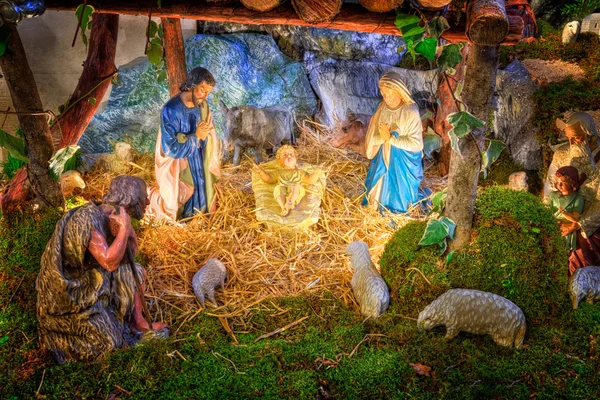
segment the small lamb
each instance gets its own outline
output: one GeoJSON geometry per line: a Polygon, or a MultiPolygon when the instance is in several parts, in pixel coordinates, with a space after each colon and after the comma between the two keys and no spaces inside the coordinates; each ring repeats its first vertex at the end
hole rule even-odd
{"type": "Polygon", "coordinates": [[[447,330],[445,338],[452,339],[461,331],[477,334],[489,334],[497,345],[520,348],[523,344],[526,328],[525,316],[520,308],[506,298],[487,292],[465,289],[451,289],[444,293],[425,308],[419,315],[417,324],[420,329],[429,330],[440,325],[445,325],[447,330]]]}
{"type": "Polygon", "coordinates": [[[214,297],[215,287],[220,286],[223,290],[226,278],[227,280],[227,272],[225,266],[218,259],[212,258],[207,261],[207,263],[193,276],[192,285],[195,295],[204,309],[205,307],[205,295],[215,305],[217,304],[214,297]]]}
{"type": "Polygon", "coordinates": [[[351,284],[355,297],[361,308],[361,313],[366,316],[376,318],[388,308],[390,297],[388,288],[385,282],[375,267],[371,259],[367,244],[361,241],[356,241],[347,246],[346,251],[351,257],[351,261],[354,271],[351,284]]]}
{"type": "Polygon", "coordinates": [[[571,301],[572,301],[573,309],[577,309],[580,302],[585,298],[588,303],[592,304],[596,301],[600,300],[600,266],[590,266],[577,269],[571,277],[569,281],[569,293],[571,301]]]}

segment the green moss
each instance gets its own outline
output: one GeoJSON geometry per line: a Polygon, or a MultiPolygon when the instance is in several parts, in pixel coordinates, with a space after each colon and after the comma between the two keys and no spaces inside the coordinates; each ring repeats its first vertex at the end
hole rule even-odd
{"type": "Polygon", "coordinates": [[[387,244],[380,261],[382,275],[391,288],[391,298],[399,303],[397,311],[414,316],[430,302],[450,287],[475,289],[495,293],[507,298],[521,307],[528,317],[538,320],[556,316],[559,311],[564,309],[566,298],[566,278],[567,254],[555,220],[551,212],[534,195],[491,186],[482,192],[477,199],[473,242],[467,249],[456,254],[449,265],[445,264],[433,248],[417,246],[425,227],[424,223],[412,222],[396,232],[387,244]]]}

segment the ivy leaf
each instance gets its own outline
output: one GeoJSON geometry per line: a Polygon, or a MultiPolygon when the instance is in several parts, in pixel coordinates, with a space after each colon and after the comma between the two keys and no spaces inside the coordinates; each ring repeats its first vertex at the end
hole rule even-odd
{"type": "Polygon", "coordinates": [[[454,250],[450,252],[446,257],[446,263],[450,263],[452,260],[454,256],[455,252],[454,250]]]}
{"type": "Polygon", "coordinates": [[[86,34],[82,31],[81,34],[82,41],[86,47],[87,50],[87,48],[88,42],[86,34]]]}
{"type": "Polygon", "coordinates": [[[415,49],[417,53],[421,54],[431,61],[435,60],[435,56],[437,45],[437,38],[427,38],[422,40],[416,44],[415,49]]]}
{"type": "Polygon", "coordinates": [[[437,61],[438,65],[443,71],[447,69],[453,68],[462,61],[462,57],[461,50],[460,46],[454,44],[450,44],[442,47],[442,51],[437,61]]]}
{"type": "Polygon", "coordinates": [[[472,131],[477,128],[483,127],[485,123],[466,111],[460,111],[448,115],[447,120],[452,126],[455,135],[460,138],[465,136],[472,131]]]}
{"type": "Polygon", "coordinates": [[[26,154],[25,144],[23,138],[14,136],[9,134],[3,130],[0,129],[0,147],[4,147],[12,157],[28,164],[29,160],[26,154]]]}
{"type": "Polygon", "coordinates": [[[9,338],[8,335],[4,335],[1,339],[0,337],[0,345],[1,345],[7,342],[9,338]]]}
{"type": "Polygon", "coordinates": [[[459,144],[459,140],[460,138],[455,134],[454,129],[449,129],[448,134],[450,139],[451,147],[460,157],[462,157],[459,144]]]}
{"type": "Polygon", "coordinates": [[[431,199],[433,207],[431,212],[435,212],[442,213],[444,208],[447,196],[447,189],[444,189],[443,191],[437,192],[433,195],[431,199]]]}
{"type": "Polygon", "coordinates": [[[9,38],[10,38],[11,32],[10,28],[5,25],[0,28],[0,56],[4,55],[4,54],[6,50],[9,38]]]}
{"type": "Polygon", "coordinates": [[[95,105],[96,103],[97,102],[95,97],[88,97],[87,99],[90,104],[95,105]]]}
{"type": "Polygon", "coordinates": [[[83,33],[86,29],[91,28],[91,17],[95,10],[93,6],[80,4],[77,8],[75,12],[78,21],[82,21],[81,22],[80,26],[83,33]]]}
{"type": "Polygon", "coordinates": [[[52,157],[49,162],[49,170],[50,174],[56,181],[60,181],[60,176],[66,171],[73,169],[75,169],[78,163],[80,154],[79,149],[80,147],[76,145],[65,147],[57,151],[52,157]]]}
{"type": "Polygon", "coordinates": [[[403,38],[407,41],[409,40],[413,41],[417,40],[421,38],[425,32],[425,28],[422,27],[418,25],[414,24],[403,28],[402,33],[403,38]]]}
{"type": "Polygon", "coordinates": [[[454,236],[455,229],[456,227],[456,223],[452,220],[451,219],[446,217],[442,217],[439,221],[444,225],[446,226],[448,233],[448,237],[452,239],[454,236]]]}
{"type": "Polygon", "coordinates": [[[160,38],[157,37],[153,38],[150,42],[150,43],[162,46],[162,40],[160,38]]]}
{"type": "Polygon", "coordinates": [[[442,33],[450,28],[450,26],[446,18],[441,16],[439,17],[435,17],[430,20],[427,25],[427,29],[430,35],[438,39],[442,36],[442,33]]]}
{"type": "Polygon", "coordinates": [[[407,26],[416,24],[422,20],[417,16],[416,15],[402,14],[397,14],[396,16],[395,23],[396,27],[404,34],[403,28],[407,26]]]}
{"type": "Polygon", "coordinates": [[[163,57],[163,47],[160,45],[156,45],[158,44],[151,43],[148,48],[147,53],[148,60],[149,60],[151,64],[156,65],[160,62],[163,57]]]}
{"type": "Polygon", "coordinates": [[[501,141],[497,140],[491,140],[486,150],[482,154],[482,169],[484,174],[484,178],[487,178],[487,171],[490,166],[499,158],[502,152],[506,148],[505,144],[501,141]]]}
{"type": "Polygon", "coordinates": [[[157,77],[158,82],[162,82],[160,83],[166,82],[168,81],[168,77],[167,72],[166,70],[160,70],[162,71],[158,72],[157,77]]]}
{"type": "Polygon", "coordinates": [[[159,28],[157,23],[155,21],[151,21],[148,27],[147,37],[149,38],[153,38],[157,33],[159,28]]]}
{"type": "Polygon", "coordinates": [[[426,229],[423,236],[418,244],[423,246],[437,244],[445,240],[445,239],[448,234],[448,229],[446,225],[438,220],[434,219],[430,219],[427,224],[426,229]]]}
{"type": "Polygon", "coordinates": [[[433,152],[437,152],[441,149],[442,143],[441,137],[438,135],[429,127],[427,133],[423,139],[423,143],[424,147],[423,151],[429,158],[433,152]]]}

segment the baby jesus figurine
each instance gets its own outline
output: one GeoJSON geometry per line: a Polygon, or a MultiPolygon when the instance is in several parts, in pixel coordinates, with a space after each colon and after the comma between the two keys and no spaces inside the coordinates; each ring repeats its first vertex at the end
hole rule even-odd
{"type": "Polygon", "coordinates": [[[276,159],[282,168],[275,173],[277,176],[272,175],[263,170],[259,165],[253,164],[254,171],[258,173],[262,181],[266,183],[277,183],[273,192],[274,197],[281,209],[281,216],[287,216],[300,202],[305,194],[305,190],[304,185],[308,185],[315,184],[324,172],[322,169],[318,168],[311,174],[301,169],[297,169],[297,152],[291,145],[282,145],[276,153],[276,159]]]}

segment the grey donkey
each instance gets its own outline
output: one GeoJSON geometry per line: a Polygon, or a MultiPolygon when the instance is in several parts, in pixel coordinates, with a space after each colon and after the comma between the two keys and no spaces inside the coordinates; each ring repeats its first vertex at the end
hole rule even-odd
{"type": "Polygon", "coordinates": [[[211,258],[207,262],[194,276],[192,281],[192,285],[195,295],[204,309],[205,307],[205,296],[216,306],[216,302],[214,297],[215,287],[220,286],[223,290],[227,274],[226,269],[222,262],[215,258],[211,258]]]}
{"type": "Polygon", "coordinates": [[[580,302],[585,298],[588,303],[592,304],[596,301],[600,300],[600,266],[589,266],[587,267],[577,269],[571,277],[569,281],[569,293],[572,303],[573,309],[577,309],[580,302]]]}
{"type": "Polygon", "coordinates": [[[451,289],[444,293],[425,308],[419,315],[417,325],[420,329],[429,330],[440,325],[445,325],[447,330],[445,338],[452,339],[461,331],[477,334],[489,334],[497,345],[520,348],[523,344],[526,328],[525,316],[520,308],[506,298],[492,293],[475,290],[463,289],[451,289]]]}
{"type": "Polygon", "coordinates": [[[368,247],[363,241],[357,241],[349,244],[346,248],[346,252],[350,255],[354,273],[351,281],[351,285],[356,299],[361,309],[361,313],[366,316],[376,318],[388,308],[390,299],[389,291],[388,287],[372,262],[368,247]]]}

